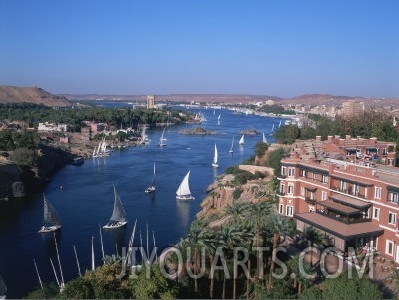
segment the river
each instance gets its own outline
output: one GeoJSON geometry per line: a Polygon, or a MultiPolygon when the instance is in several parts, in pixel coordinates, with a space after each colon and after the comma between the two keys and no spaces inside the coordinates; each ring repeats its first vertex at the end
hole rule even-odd
{"type": "MultiPolygon", "coordinates": [[[[129,223],[124,229],[102,231],[106,254],[120,253],[122,246],[126,246],[136,218],[145,244],[147,223],[150,237],[150,249],[153,243],[152,236],[153,232],[160,252],[186,235],[191,223],[200,209],[200,203],[206,195],[206,189],[218,174],[224,173],[226,168],[240,163],[254,154],[254,145],[261,140],[263,131],[271,142],[270,132],[273,125],[277,127],[281,119],[253,115],[235,114],[228,110],[203,109],[202,112],[208,120],[200,126],[207,130],[218,131],[216,135],[184,135],[178,132],[183,129],[189,129],[196,125],[182,125],[169,127],[166,131],[167,147],[159,148],[158,143],[163,128],[147,131],[151,142],[147,145],[114,152],[107,158],[87,159],[82,166],[67,165],[55,174],[45,188],[46,197],[52,203],[59,215],[62,223],[62,228],[57,237],[61,264],[65,281],[75,278],[78,273],[73,247],[75,244],[82,271],[91,267],[91,241],[94,236],[96,264],[101,265],[101,252],[99,228],[109,220],[112,212],[114,199],[112,185],[116,186],[122,200],[129,223]],[[176,189],[189,169],[191,170],[190,181],[190,189],[196,200],[189,202],[177,201],[175,197],[176,189]],[[156,192],[152,197],[144,193],[145,188],[151,183],[154,161],[156,165],[156,192]],[[245,135],[245,145],[239,148],[238,143],[242,129],[255,129],[261,133],[253,136],[245,135]],[[215,142],[219,151],[219,168],[215,169],[211,166],[215,142]],[[228,153],[234,136],[235,140],[233,156],[228,153]],[[221,114],[219,126],[216,118],[221,114]]],[[[33,261],[35,258],[42,280],[46,282],[55,280],[49,259],[57,262],[55,243],[52,234],[41,235],[36,233],[42,224],[43,206],[43,196],[40,194],[28,199],[0,203],[0,272],[8,288],[7,298],[20,298],[39,285],[33,261]]],[[[137,230],[135,245],[139,243],[137,230]]]]}

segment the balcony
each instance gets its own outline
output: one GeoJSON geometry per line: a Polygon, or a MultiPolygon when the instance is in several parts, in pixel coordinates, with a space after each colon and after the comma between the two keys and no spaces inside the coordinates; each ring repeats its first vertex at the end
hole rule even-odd
{"type": "Polygon", "coordinates": [[[312,199],[309,197],[305,197],[305,202],[309,204],[315,205],[317,201],[315,200],[317,199],[312,199]]]}

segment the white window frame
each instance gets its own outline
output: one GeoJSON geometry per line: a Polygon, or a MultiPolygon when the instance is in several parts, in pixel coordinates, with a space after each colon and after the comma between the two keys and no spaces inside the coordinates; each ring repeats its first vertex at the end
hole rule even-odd
{"type": "Polygon", "coordinates": [[[381,199],[382,189],[383,188],[379,187],[375,186],[374,193],[375,191],[374,198],[377,199],[381,199]]]}
{"type": "Polygon", "coordinates": [[[284,176],[286,175],[286,168],[287,167],[283,166],[281,168],[281,175],[284,176]]]}
{"type": "Polygon", "coordinates": [[[386,242],[385,253],[391,256],[393,256],[394,252],[394,242],[390,240],[386,240],[386,242]],[[389,250],[390,247],[388,246],[391,245],[391,253],[389,250]]]}
{"type": "Polygon", "coordinates": [[[288,205],[286,207],[286,216],[288,216],[292,217],[294,213],[293,214],[294,208],[295,207],[288,205]],[[290,215],[289,213],[290,211],[290,215]]]}
{"type": "Polygon", "coordinates": [[[322,191],[321,194],[321,201],[323,201],[327,200],[327,192],[326,191],[322,191]]]}
{"type": "Polygon", "coordinates": [[[287,189],[287,194],[289,195],[293,195],[294,193],[294,185],[292,184],[288,184],[287,189]]]}
{"type": "Polygon", "coordinates": [[[376,220],[379,220],[380,212],[380,208],[374,207],[373,206],[373,211],[372,218],[376,220]]]}
{"type": "Polygon", "coordinates": [[[396,213],[394,213],[390,211],[389,210],[388,219],[388,224],[391,225],[396,225],[396,213]]]}
{"type": "Polygon", "coordinates": [[[314,173],[313,171],[312,175],[312,179],[315,180],[316,180],[317,176],[317,173],[314,173]]]}
{"type": "Polygon", "coordinates": [[[305,196],[305,188],[303,187],[301,187],[301,196],[305,196]]]}
{"type": "Polygon", "coordinates": [[[306,178],[307,174],[305,173],[307,173],[305,169],[302,169],[301,172],[301,177],[302,177],[306,178]]]}
{"type": "Polygon", "coordinates": [[[288,170],[288,177],[292,178],[293,177],[295,176],[295,168],[293,167],[289,167],[288,170]]]}
{"type": "Polygon", "coordinates": [[[328,176],[326,175],[322,175],[322,183],[327,184],[328,182],[328,176]]]}
{"type": "Polygon", "coordinates": [[[282,183],[280,186],[280,193],[283,194],[285,193],[285,184],[282,183]]]}
{"type": "Polygon", "coordinates": [[[284,205],[283,204],[279,204],[279,214],[283,215],[284,211],[284,205]]]}
{"type": "Polygon", "coordinates": [[[396,192],[391,192],[389,193],[390,195],[390,201],[393,203],[399,204],[399,194],[396,192]]]}

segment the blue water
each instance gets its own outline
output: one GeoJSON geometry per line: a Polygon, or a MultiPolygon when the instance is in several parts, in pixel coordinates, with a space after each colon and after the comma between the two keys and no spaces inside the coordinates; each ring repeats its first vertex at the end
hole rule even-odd
{"type": "MultiPolygon", "coordinates": [[[[120,253],[121,247],[127,245],[135,219],[138,219],[138,229],[142,232],[144,245],[146,240],[146,224],[151,238],[153,231],[160,251],[173,244],[186,234],[191,223],[200,209],[200,203],[206,195],[206,187],[213,182],[214,178],[228,167],[236,165],[253,155],[255,144],[262,140],[262,132],[267,133],[267,138],[271,141],[270,133],[273,123],[277,127],[281,119],[240,114],[236,115],[227,110],[204,109],[202,112],[208,120],[200,126],[208,130],[218,131],[216,135],[199,136],[180,134],[179,130],[193,128],[194,125],[182,125],[169,127],[166,131],[167,146],[161,149],[158,144],[162,129],[148,131],[150,144],[121,151],[114,151],[110,157],[103,159],[90,159],[80,166],[69,165],[57,172],[46,187],[45,194],[58,213],[62,222],[62,229],[57,236],[59,252],[65,281],[76,277],[78,272],[72,245],[76,247],[82,271],[91,267],[91,240],[93,235],[97,265],[101,265],[101,253],[99,227],[105,224],[111,215],[114,201],[112,184],[115,184],[123,202],[129,223],[126,228],[103,232],[104,245],[106,254],[120,253]],[[177,187],[188,170],[191,170],[190,189],[196,200],[189,202],[176,201],[175,194],[177,187]],[[151,183],[154,161],[156,165],[156,192],[152,197],[144,193],[145,188],[151,183]],[[261,133],[254,136],[245,136],[245,145],[239,148],[238,143],[242,129],[255,129],[261,133]],[[218,146],[220,166],[217,170],[211,166],[215,142],[218,146]],[[234,155],[228,154],[233,136],[235,136],[234,155]],[[220,113],[221,124],[217,126],[217,117],[220,113]],[[62,184],[64,189],[57,188],[62,184]]],[[[36,195],[30,199],[0,204],[0,272],[8,287],[8,298],[17,298],[25,296],[29,290],[39,285],[33,262],[35,258],[43,282],[56,281],[48,258],[57,261],[54,239],[51,234],[41,235],[36,232],[41,227],[43,210],[42,195],[36,195]]],[[[139,246],[139,232],[136,233],[135,245],[139,246]]],[[[153,242],[150,238],[150,249],[153,242]]]]}

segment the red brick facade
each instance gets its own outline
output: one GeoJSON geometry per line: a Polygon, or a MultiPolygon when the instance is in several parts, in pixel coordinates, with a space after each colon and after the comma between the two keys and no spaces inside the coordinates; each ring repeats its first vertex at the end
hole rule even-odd
{"type": "Polygon", "coordinates": [[[396,147],[395,143],[381,142],[374,138],[370,139],[353,139],[347,135],[346,139],[329,137],[327,141],[322,141],[319,137],[315,140],[297,141],[293,146],[290,157],[281,161],[282,166],[280,180],[279,200],[278,213],[296,218],[298,230],[303,230],[305,226],[313,226],[326,233],[330,238],[330,243],[343,251],[350,247],[368,247],[376,249],[382,255],[394,260],[399,264],[399,232],[398,228],[399,208],[399,168],[394,168],[396,147]]]}

